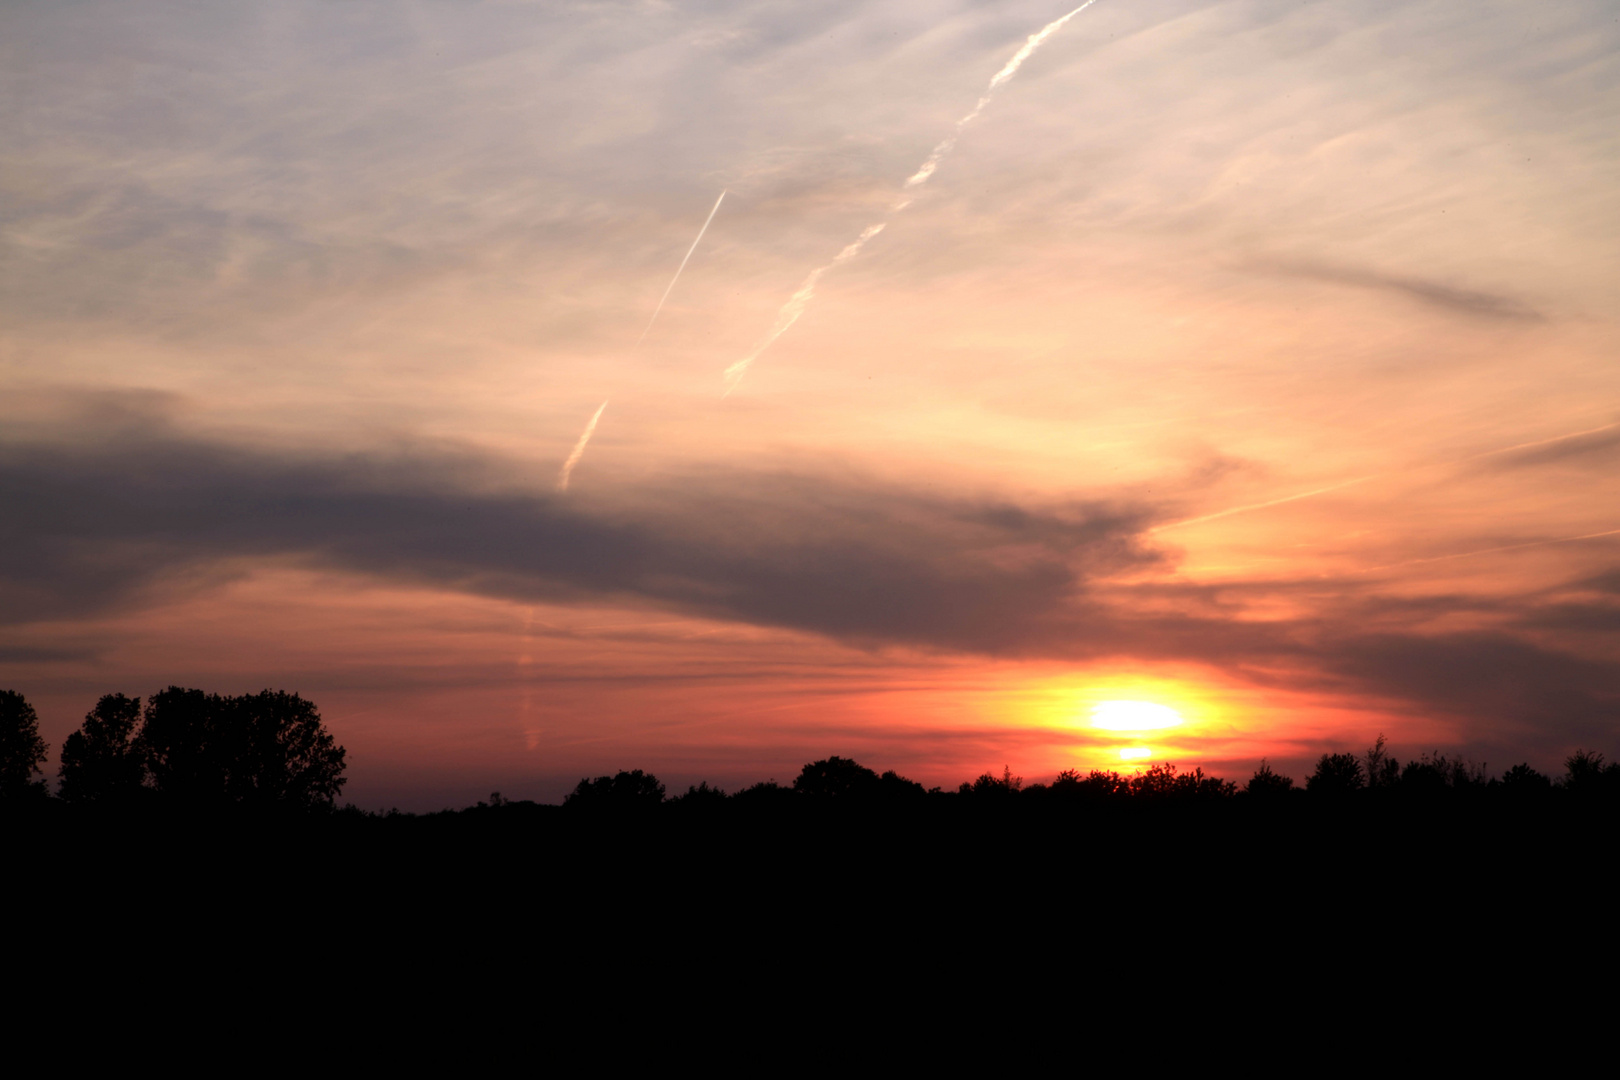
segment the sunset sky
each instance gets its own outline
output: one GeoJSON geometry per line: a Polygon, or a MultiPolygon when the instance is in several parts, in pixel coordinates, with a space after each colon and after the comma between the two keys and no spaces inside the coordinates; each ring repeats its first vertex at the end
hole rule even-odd
{"type": "Polygon", "coordinates": [[[1613,1],[1481,2],[1098,0],[1040,43],[917,185],[906,184],[1027,42],[1071,2],[171,3],[121,1],[0,7],[0,685],[27,695],[55,752],[101,693],[147,695],[172,683],[231,693],[283,688],[313,699],[350,758],[348,801],[422,810],[503,794],[555,801],[584,774],[646,767],[673,788],[791,779],[803,762],[835,753],[948,787],[1003,764],[1027,779],[1168,760],[1242,781],[1262,758],[1301,779],[1324,750],[1361,750],[1383,731],[1402,759],[1430,749],[1551,770],[1576,746],[1620,753],[1620,18],[1613,1]],[[1174,708],[1181,724],[1139,732],[1095,727],[1092,707],[1112,700],[1174,708]],[[878,223],[885,228],[817,279],[800,316],[733,381],[723,374],[764,344],[805,279],[878,223]],[[605,401],[565,492],[558,472],[605,401]],[[727,193],[672,289],[671,279],[722,191],[727,193]]]}

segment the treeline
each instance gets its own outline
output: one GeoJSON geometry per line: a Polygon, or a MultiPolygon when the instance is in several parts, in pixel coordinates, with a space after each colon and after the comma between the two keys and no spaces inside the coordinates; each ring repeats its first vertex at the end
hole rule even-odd
{"type": "MultiPolygon", "coordinates": [[[[226,696],[172,686],[145,701],[116,693],[103,696],[62,746],[56,798],[68,803],[126,807],[157,805],[202,808],[229,806],[297,811],[331,809],[345,781],[346,753],[326,730],[315,705],[296,694],[266,690],[257,694],[226,696]]],[[[20,693],[0,690],[0,797],[9,801],[49,799],[49,788],[41,773],[50,748],[39,735],[36,711],[20,693]]]]}
{"type": "MultiPolygon", "coordinates": [[[[1127,775],[1112,770],[1064,771],[1049,783],[1026,783],[1007,769],[985,773],[951,791],[919,784],[892,771],[878,772],[839,755],[805,764],[790,786],[767,781],[730,793],[705,781],[672,798],[658,778],[640,769],[582,779],[562,803],[572,815],[639,813],[655,807],[767,809],[821,805],[1013,805],[1144,804],[1351,805],[1357,801],[1462,799],[1620,801],[1620,765],[1584,749],[1567,758],[1563,775],[1550,777],[1523,763],[1491,776],[1483,766],[1436,752],[1403,763],[1392,756],[1382,734],[1365,752],[1324,754],[1301,786],[1264,763],[1242,784],[1164,763],[1127,775]]],[[[41,800],[98,807],[241,808],[296,812],[333,811],[345,781],[346,754],[326,729],[314,704],[296,694],[270,690],[232,697],[172,686],[144,701],[117,693],[103,696],[63,745],[54,799],[42,772],[49,748],[39,734],[36,712],[21,694],[0,690],[0,798],[8,802],[41,800]]],[[[469,810],[477,812],[536,804],[504,800],[497,794],[469,810]]]]}
{"type": "MultiPolygon", "coordinates": [[[[1482,766],[1434,752],[1402,764],[1388,752],[1384,736],[1363,754],[1324,754],[1303,786],[1273,770],[1265,760],[1241,788],[1234,782],[1206,775],[1200,767],[1185,773],[1166,762],[1126,776],[1113,770],[1065,771],[1050,783],[1027,783],[1004,768],[1000,775],[987,772],[951,791],[928,787],[890,771],[880,774],[850,759],[835,756],[807,764],[790,786],[769,782],[752,785],[730,794],[705,782],[671,798],[656,777],[639,769],[582,780],[564,801],[564,808],[579,811],[629,811],[669,804],[691,806],[804,804],[836,800],[847,803],[919,803],[929,800],[1057,805],[1068,803],[1242,803],[1286,804],[1299,800],[1340,805],[1355,799],[1524,798],[1605,797],[1620,803],[1620,763],[1606,762],[1603,754],[1582,750],[1568,757],[1563,776],[1552,778],[1522,763],[1491,777],[1482,766]]],[[[505,805],[498,793],[487,806],[505,805]]]]}

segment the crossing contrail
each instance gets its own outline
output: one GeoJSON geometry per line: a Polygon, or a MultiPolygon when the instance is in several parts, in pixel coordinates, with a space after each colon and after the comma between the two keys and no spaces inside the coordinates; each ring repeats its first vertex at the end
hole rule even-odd
{"type": "Polygon", "coordinates": [[[727,192],[723,190],[710,212],[699,232],[683,258],[665,292],[660,299],[646,327],[637,342],[638,347],[648,334],[687,264],[718,210],[727,192]]]}
{"type": "Polygon", "coordinates": [[[1155,526],[1147,530],[1151,533],[1205,522],[1313,497],[1370,481],[1386,474],[1380,473],[1357,478],[1314,490],[1258,503],[1235,507],[1201,516],[1155,526]]]}
{"type": "Polygon", "coordinates": [[[1526,449],[1554,444],[1619,428],[1620,421],[1606,425],[1487,451],[1449,460],[1407,466],[1367,475],[1309,491],[1257,503],[1244,505],[1152,527],[1147,532],[1156,532],[1198,524],[1310,498],[1394,475],[1429,469],[1446,468],[1526,449]]]}
{"type": "MultiPolygon", "coordinates": [[[[658,316],[727,194],[727,190],[722,190],[694,240],[689,247],[636,344],[640,346],[652,328],[658,316]]],[[[560,471],[557,483],[557,490],[564,493],[568,490],[572,471],[581,459],[588,443],[608,403],[604,401],[593,415],[560,471]]]]}
{"type": "Polygon", "coordinates": [[[1415,565],[1466,558],[1487,554],[1545,546],[1620,535],[1620,528],[1606,531],[1504,545],[1464,552],[1438,556],[1405,560],[1400,562],[1367,568],[1355,573],[1367,573],[1415,565]]]}
{"type": "Polygon", "coordinates": [[[559,493],[568,491],[572,471],[581,459],[588,443],[608,403],[606,399],[592,416],[569,456],[561,468],[556,486],[559,493]]]}
{"type": "MultiPolygon", "coordinates": [[[[997,89],[1012,78],[1027,59],[1050,37],[1072,18],[1097,1],[1087,1],[1031,35],[1014,56],[994,75],[973,109],[957,122],[951,134],[937,145],[914,174],[904,183],[902,196],[890,207],[890,217],[908,207],[913,200],[909,192],[927,182],[953,148],[965,126],[978,117],[992,99],[997,89]]],[[[866,229],[829,262],[811,272],[800,287],[782,307],[771,329],[751,353],[724,370],[725,395],[729,395],[755,360],[795,323],[809,306],[820,278],[829,270],[855,257],[868,242],[886,227],[888,218],[866,229]]]]}

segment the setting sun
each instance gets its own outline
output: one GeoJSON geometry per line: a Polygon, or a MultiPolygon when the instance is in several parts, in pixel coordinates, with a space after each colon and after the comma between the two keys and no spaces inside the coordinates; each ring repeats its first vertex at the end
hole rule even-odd
{"type": "Polygon", "coordinates": [[[1140,701],[1103,701],[1092,707],[1092,721],[1094,727],[1107,730],[1124,731],[1150,730],[1174,727],[1183,723],[1183,718],[1176,710],[1160,704],[1140,701]]]}

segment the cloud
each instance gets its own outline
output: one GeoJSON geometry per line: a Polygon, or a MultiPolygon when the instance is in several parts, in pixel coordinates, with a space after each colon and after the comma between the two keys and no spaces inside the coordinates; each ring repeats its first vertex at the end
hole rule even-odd
{"type": "Polygon", "coordinates": [[[454,453],[286,458],[184,437],[156,424],[141,435],[126,430],[101,441],[38,442],[0,446],[0,498],[9,509],[0,532],[0,608],[12,622],[71,616],[134,601],[150,587],[218,565],[276,559],[504,597],[538,599],[632,598],[696,614],[806,630],[853,642],[897,643],[993,652],[1027,648],[1063,621],[1091,577],[1150,564],[1159,557],[1139,541],[1147,509],[1094,503],[1036,510],[968,498],[948,499],[858,480],[759,473],[698,473],[608,498],[568,499],[517,488],[499,463],[454,453]]]}
{"type": "Polygon", "coordinates": [[[1532,306],[1514,297],[1469,289],[1416,277],[1393,274],[1371,269],[1304,261],[1273,261],[1256,265],[1263,271],[1282,275],[1302,277],[1348,287],[1381,291],[1402,296],[1456,315],[1497,320],[1528,322],[1543,322],[1546,318],[1532,306]]]}
{"type": "Polygon", "coordinates": [[[1504,601],[1438,596],[1404,607],[1357,583],[1189,585],[1142,572],[1171,569],[1170,557],[1146,541],[1159,513],[1150,502],[1097,501],[1035,507],[987,497],[939,496],[850,476],[709,470],[575,498],[518,487],[519,466],[462,451],[419,447],[390,454],[277,454],[193,438],[137,408],[98,435],[82,431],[0,444],[0,611],[12,624],[77,618],[216,583],[221,577],[272,561],[517,600],[644,605],[737,623],[793,629],[858,646],[1090,662],[1109,659],[1203,663],[1249,681],[1455,719],[1475,741],[1593,739],[1611,729],[1620,694],[1620,666],[1560,650],[1556,633],[1591,631],[1593,615],[1504,601]],[[1418,624],[1460,612],[1501,621],[1502,629],[1430,633],[1418,624]],[[1280,600],[1310,605],[1293,618],[1250,618],[1280,600]],[[1551,641],[1521,639],[1512,628],[1552,629],[1551,641]]]}
{"type": "Polygon", "coordinates": [[[1620,569],[1595,576],[1578,583],[1577,587],[1582,587],[1602,593],[1620,594],[1620,569]]]}
{"type": "Polygon", "coordinates": [[[1620,703],[1620,665],[1595,661],[1540,646],[1501,632],[1476,632],[1442,635],[1382,634],[1347,638],[1337,643],[1332,672],[1357,690],[1379,694],[1420,705],[1443,715],[1468,718],[1468,734],[1474,741],[1522,745],[1527,736],[1554,734],[1577,741],[1612,739],[1620,703]]]}
{"type": "Polygon", "coordinates": [[[1567,603],[1552,605],[1533,611],[1523,619],[1521,624],[1532,629],[1544,629],[1565,632],[1594,633],[1603,634],[1620,633],[1620,607],[1608,605],[1567,603]]]}

